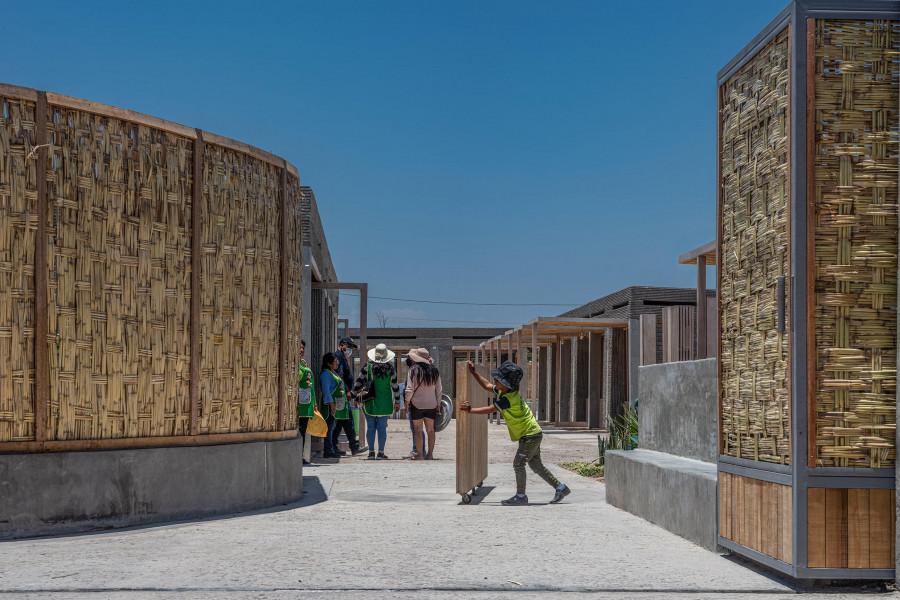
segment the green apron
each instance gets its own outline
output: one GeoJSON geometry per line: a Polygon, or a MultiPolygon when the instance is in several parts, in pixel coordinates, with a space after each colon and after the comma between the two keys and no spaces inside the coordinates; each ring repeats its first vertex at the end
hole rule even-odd
{"type": "Polygon", "coordinates": [[[299,371],[298,400],[298,418],[312,418],[314,415],[315,401],[315,392],[313,374],[304,360],[301,360],[299,371]]]}
{"type": "Polygon", "coordinates": [[[375,393],[375,398],[367,399],[364,403],[364,410],[367,415],[372,416],[389,416],[393,414],[393,395],[391,378],[389,375],[381,377],[373,377],[371,362],[367,366],[367,381],[374,381],[375,393]]]}
{"type": "Polygon", "coordinates": [[[331,395],[336,408],[335,419],[341,420],[350,418],[349,409],[343,381],[338,375],[331,371],[329,373],[336,381],[336,386],[331,395]]]}

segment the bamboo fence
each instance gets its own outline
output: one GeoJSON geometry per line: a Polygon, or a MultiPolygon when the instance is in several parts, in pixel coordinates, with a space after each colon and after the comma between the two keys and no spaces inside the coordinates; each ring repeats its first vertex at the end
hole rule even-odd
{"type": "Polygon", "coordinates": [[[895,21],[817,20],[815,32],[815,88],[814,217],[815,313],[815,341],[810,359],[815,362],[815,466],[893,468],[895,460],[898,230],[898,92],[900,25],[895,21]]]}
{"type": "Polygon", "coordinates": [[[722,87],[720,100],[721,248],[720,302],[721,345],[720,362],[722,453],[740,458],[784,464],[790,464],[789,335],[776,332],[777,277],[790,274],[788,228],[790,123],[789,118],[789,30],[785,30],[769,43],[722,87]]]}
{"type": "Polygon", "coordinates": [[[282,159],[245,144],[130,111],[55,94],[0,84],[0,452],[197,444],[291,437],[297,426],[296,406],[301,317],[300,296],[302,273],[300,191],[298,171],[282,159]]]}

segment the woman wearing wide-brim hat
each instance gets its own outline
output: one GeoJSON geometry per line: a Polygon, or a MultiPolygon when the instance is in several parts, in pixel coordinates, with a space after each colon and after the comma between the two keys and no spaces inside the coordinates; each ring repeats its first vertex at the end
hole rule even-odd
{"type": "Polygon", "coordinates": [[[412,365],[409,370],[405,391],[405,398],[415,429],[415,441],[417,449],[417,455],[409,460],[425,459],[432,460],[435,442],[434,433],[434,422],[441,410],[442,385],[439,370],[433,365],[434,361],[424,347],[408,351],[408,358],[412,365]],[[422,435],[423,428],[427,432],[428,444],[428,450],[426,455],[422,446],[422,435]]]}
{"type": "Polygon", "coordinates": [[[368,459],[386,460],[385,449],[387,423],[390,416],[399,409],[399,389],[396,370],[392,364],[396,354],[389,350],[385,344],[379,344],[374,348],[370,349],[367,354],[368,362],[360,370],[353,387],[353,394],[363,401],[363,408],[366,420],[366,435],[369,452],[368,459]],[[375,447],[376,433],[378,440],[378,451],[376,456],[375,447]]]}

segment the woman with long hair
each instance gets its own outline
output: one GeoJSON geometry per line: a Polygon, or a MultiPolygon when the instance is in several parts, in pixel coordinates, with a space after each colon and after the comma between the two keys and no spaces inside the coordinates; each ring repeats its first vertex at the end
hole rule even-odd
{"type": "Polygon", "coordinates": [[[415,430],[415,441],[417,449],[417,455],[409,460],[432,460],[435,442],[434,433],[434,422],[441,410],[442,385],[439,370],[433,365],[434,361],[425,348],[409,350],[408,357],[413,364],[409,371],[405,391],[405,398],[415,430]],[[421,437],[423,430],[427,432],[428,450],[426,455],[424,451],[421,437]]]}

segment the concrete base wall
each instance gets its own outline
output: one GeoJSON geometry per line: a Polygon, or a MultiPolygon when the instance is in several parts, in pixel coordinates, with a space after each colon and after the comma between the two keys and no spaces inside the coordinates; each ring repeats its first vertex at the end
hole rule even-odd
{"type": "Polygon", "coordinates": [[[638,449],[630,451],[607,451],[605,463],[606,497],[608,503],[643,518],[710,550],[716,551],[720,549],[717,544],[717,474],[716,465],[654,451],[638,449]]]}
{"type": "Polygon", "coordinates": [[[251,510],[294,502],[302,498],[302,439],[252,442],[224,445],[75,452],[0,455],[0,539],[87,531],[94,528],[130,526],[251,510]]]}
{"type": "Polygon", "coordinates": [[[639,447],[712,463],[717,462],[717,360],[708,359],[643,366],[639,368],[639,447]]]}

